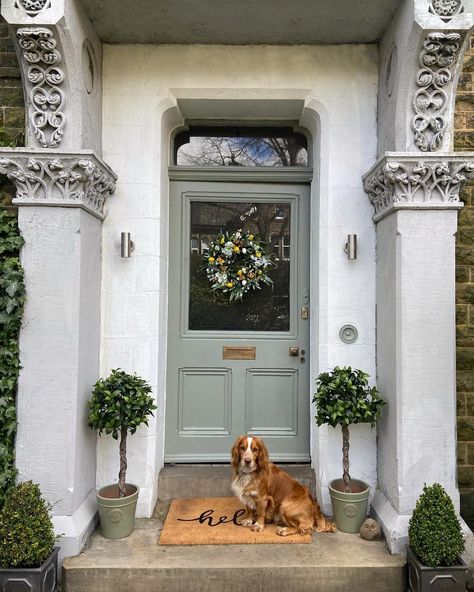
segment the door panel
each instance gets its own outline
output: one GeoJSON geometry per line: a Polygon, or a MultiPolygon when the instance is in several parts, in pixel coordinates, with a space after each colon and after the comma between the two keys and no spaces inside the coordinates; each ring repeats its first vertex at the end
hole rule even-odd
{"type": "Polygon", "coordinates": [[[228,461],[230,448],[237,436],[249,432],[263,436],[275,460],[304,461],[309,459],[309,419],[310,415],[309,366],[304,362],[309,346],[309,321],[301,316],[301,308],[309,305],[309,191],[306,185],[177,181],[171,183],[170,212],[169,321],[165,458],[166,462],[228,461]],[[206,274],[203,256],[210,242],[222,230],[234,231],[240,228],[258,235],[267,243],[266,250],[272,253],[277,266],[268,272],[275,284],[245,294],[242,302],[229,302],[228,295],[212,291],[206,274]],[[306,353],[290,357],[289,349],[296,347],[306,353]]]}

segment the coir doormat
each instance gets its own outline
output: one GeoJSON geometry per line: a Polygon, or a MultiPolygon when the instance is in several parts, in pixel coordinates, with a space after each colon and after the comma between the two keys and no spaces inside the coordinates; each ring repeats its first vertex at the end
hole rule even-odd
{"type": "Polygon", "coordinates": [[[163,527],[159,541],[159,545],[197,545],[240,544],[286,544],[311,543],[312,538],[310,534],[304,535],[280,536],[276,534],[276,527],[273,523],[266,525],[264,531],[258,533],[240,525],[244,510],[239,500],[233,497],[225,497],[221,498],[182,498],[173,500],[163,527]]]}

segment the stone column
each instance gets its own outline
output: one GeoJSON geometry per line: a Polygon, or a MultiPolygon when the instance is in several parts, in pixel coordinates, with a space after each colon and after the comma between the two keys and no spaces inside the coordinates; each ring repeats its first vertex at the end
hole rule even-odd
{"type": "Polygon", "coordinates": [[[456,448],[455,329],[455,236],[457,225],[457,211],[463,206],[458,197],[461,184],[474,174],[474,164],[470,154],[419,156],[408,153],[387,154],[364,176],[364,187],[375,209],[374,220],[377,226],[377,385],[388,403],[378,427],[378,488],[371,507],[383,527],[391,552],[403,552],[407,539],[408,520],[425,483],[439,482],[444,486],[459,512],[459,496],[456,480],[456,448]]]}
{"type": "Polygon", "coordinates": [[[364,187],[375,209],[376,236],[377,350],[377,385],[388,402],[378,427],[378,486],[373,502],[373,511],[381,523],[391,552],[404,552],[411,513],[425,483],[439,482],[444,486],[459,511],[456,467],[455,316],[455,235],[457,227],[457,211],[463,206],[458,197],[461,184],[474,173],[473,154],[453,152],[453,123],[455,93],[464,51],[473,23],[474,0],[404,0],[379,44],[378,161],[364,177],[364,187]]]}
{"type": "Polygon", "coordinates": [[[61,534],[62,555],[78,554],[93,524],[96,512],[95,493],[96,437],[87,426],[87,401],[99,373],[101,242],[101,227],[107,198],[114,190],[115,174],[91,152],[65,153],[18,149],[0,153],[0,173],[7,174],[17,189],[15,202],[19,207],[19,224],[25,243],[20,255],[24,269],[27,297],[20,340],[21,371],[18,388],[17,407],[18,421],[16,459],[20,480],[31,479],[40,484],[42,492],[52,504],[56,531],[61,534]]]}
{"type": "Polygon", "coordinates": [[[102,130],[101,95],[101,43],[77,0],[40,0],[35,2],[2,0],[1,9],[15,43],[21,71],[27,110],[26,149],[0,150],[0,170],[15,183],[20,230],[25,240],[21,258],[25,273],[27,300],[20,340],[22,368],[17,393],[18,427],[16,442],[16,460],[20,479],[34,479],[52,505],[56,532],[60,535],[61,557],[79,553],[95,521],[96,435],[86,426],[87,400],[99,375],[101,254],[102,230],[106,201],[114,189],[115,175],[100,159],[102,130]]]}

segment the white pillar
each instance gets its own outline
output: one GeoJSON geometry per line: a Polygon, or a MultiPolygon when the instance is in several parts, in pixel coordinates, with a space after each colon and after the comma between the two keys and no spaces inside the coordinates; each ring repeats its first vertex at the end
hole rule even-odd
{"type": "Polygon", "coordinates": [[[457,210],[462,207],[459,197],[460,185],[474,170],[474,164],[467,160],[471,155],[424,155],[423,162],[414,154],[388,153],[365,175],[364,186],[375,208],[377,230],[377,385],[382,395],[388,402],[378,426],[378,488],[373,501],[373,512],[381,523],[392,552],[403,552],[407,539],[408,521],[424,484],[442,483],[459,511],[459,496],[456,479],[456,428],[455,353],[455,236],[457,225],[457,210]]]}
{"type": "Polygon", "coordinates": [[[3,151],[0,160],[0,171],[16,183],[17,195],[14,201],[19,207],[19,227],[25,242],[21,252],[27,295],[20,341],[21,370],[18,387],[17,405],[18,425],[16,444],[16,461],[20,480],[31,479],[39,484],[42,492],[52,505],[56,532],[61,533],[62,556],[79,553],[93,524],[96,511],[95,496],[96,436],[87,426],[87,401],[99,373],[101,246],[101,227],[106,199],[114,189],[115,175],[90,152],[49,154],[17,149],[9,153],[3,151]]]}

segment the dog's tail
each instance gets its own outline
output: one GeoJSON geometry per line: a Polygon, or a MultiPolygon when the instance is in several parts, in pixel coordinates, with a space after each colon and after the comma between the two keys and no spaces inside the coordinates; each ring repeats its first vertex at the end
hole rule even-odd
{"type": "Polygon", "coordinates": [[[329,520],[325,517],[321,511],[319,504],[313,499],[313,530],[317,532],[336,532],[337,529],[335,523],[329,520]]]}

